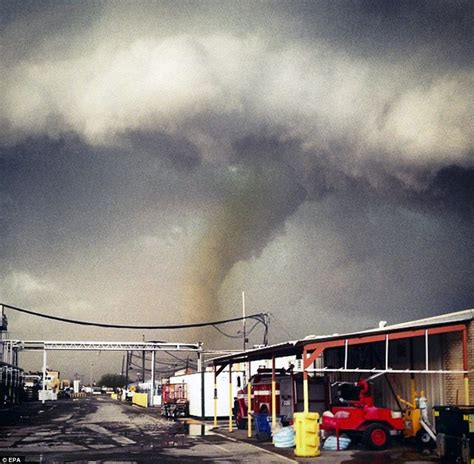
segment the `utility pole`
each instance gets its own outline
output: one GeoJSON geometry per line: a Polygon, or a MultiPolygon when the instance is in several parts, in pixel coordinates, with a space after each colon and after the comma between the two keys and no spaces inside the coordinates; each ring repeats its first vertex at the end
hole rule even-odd
{"type": "Polygon", "coordinates": [[[245,293],[246,292],[242,291],[242,303],[243,323],[243,351],[246,351],[247,340],[246,333],[246,317],[245,298],[245,293]]]}
{"type": "Polygon", "coordinates": [[[126,359],[125,376],[125,386],[126,390],[128,388],[129,378],[129,351],[127,351],[126,354],[126,359]]]}
{"type": "MultiPolygon", "coordinates": [[[[142,382],[145,382],[145,366],[146,368],[145,361],[145,352],[143,349],[142,354],[142,382]]],[[[143,333],[142,336],[143,342],[145,342],[145,336],[143,333]]]]}
{"type": "Polygon", "coordinates": [[[156,352],[154,349],[151,353],[151,396],[150,400],[151,406],[154,406],[155,386],[156,380],[155,368],[156,358],[156,352]]]}

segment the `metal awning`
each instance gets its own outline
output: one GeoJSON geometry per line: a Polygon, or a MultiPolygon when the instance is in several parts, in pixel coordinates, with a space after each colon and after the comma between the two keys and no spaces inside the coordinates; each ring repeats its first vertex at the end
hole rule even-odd
{"type": "Polygon", "coordinates": [[[231,363],[254,361],[291,356],[302,357],[305,350],[312,346],[332,345],[337,346],[344,346],[347,339],[347,345],[385,341],[385,335],[390,339],[411,338],[425,336],[425,329],[429,335],[439,332],[441,327],[441,333],[458,331],[474,318],[474,310],[471,309],[430,318],[350,333],[307,337],[303,339],[276,344],[209,359],[206,363],[218,366],[225,366],[231,363]]]}

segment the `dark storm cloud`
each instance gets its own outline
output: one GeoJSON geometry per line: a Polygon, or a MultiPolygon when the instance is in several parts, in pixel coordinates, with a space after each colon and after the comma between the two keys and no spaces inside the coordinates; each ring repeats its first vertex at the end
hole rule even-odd
{"type": "MultiPolygon", "coordinates": [[[[155,132],[188,139],[208,156],[226,157],[234,140],[270,127],[280,139],[297,138],[310,149],[315,147],[323,158],[337,157],[332,164],[352,169],[349,158],[377,157],[400,158],[395,164],[420,160],[432,163],[436,157],[456,157],[462,163],[468,152],[470,133],[459,127],[470,111],[464,97],[469,96],[472,79],[462,66],[447,67],[445,59],[454,55],[456,46],[469,53],[468,31],[462,24],[469,11],[469,4],[424,3],[386,7],[344,3],[259,4],[252,9],[250,3],[234,4],[229,10],[206,3],[180,5],[177,9],[165,2],[135,6],[107,4],[105,8],[81,35],[58,28],[69,39],[67,58],[54,46],[56,29],[45,28],[44,42],[39,41],[33,60],[19,58],[5,74],[4,123],[12,137],[28,132],[47,132],[53,136],[71,129],[95,144],[110,144],[118,134],[128,131],[155,132]],[[212,18],[221,18],[225,13],[229,18],[254,16],[247,29],[240,22],[228,28],[212,18]],[[427,31],[436,36],[449,51],[449,56],[441,56],[437,42],[425,37],[427,31]],[[411,50],[400,50],[399,44],[402,39],[410,44],[411,50]],[[338,153],[342,142],[352,147],[346,152],[338,153]],[[85,49],[81,41],[86,35],[90,42],[85,49]],[[353,50],[367,50],[361,57],[353,50]],[[355,42],[349,44],[346,35],[355,42]]],[[[21,19],[10,23],[12,29],[29,34],[21,19]]],[[[80,8],[71,17],[71,25],[81,24],[80,8]]],[[[10,39],[3,52],[16,51],[15,41],[10,39]]],[[[28,17],[33,22],[43,12],[33,11],[28,17]]]]}
{"type": "Polygon", "coordinates": [[[307,34],[314,37],[327,37],[356,54],[368,54],[379,57],[385,55],[391,58],[412,54],[420,59],[419,51],[425,53],[430,50],[437,55],[430,57],[436,60],[432,63],[436,68],[441,61],[464,67],[468,65],[465,60],[469,58],[469,51],[472,38],[472,4],[464,1],[402,1],[390,0],[381,2],[373,0],[354,2],[325,2],[324,7],[318,2],[305,2],[300,9],[298,4],[294,9],[295,14],[300,16],[307,34]],[[319,27],[311,27],[316,23],[319,27]]]}
{"type": "Polygon", "coordinates": [[[254,306],[283,316],[291,307],[295,337],[314,330],[314,314],[326,315],[325,331],[340,330],[332,315],[338,313],[364,324],[380,319],[402,320],[472,305],[472,225],[473,183],[471,31],[472,7],[471,2],[241,2],[1,2],[0,158],[3,261],[1,295],[15,304],[36,305],[60,312],[64,306],[82,318],[141,318],[155,322],[235,316],[235,297],[244,287],[254,294],[254,306]],[[135,313],[124,311],[133,294],[135,313]]]}
{"type": "Polygon", "coordinates": [[[444,212],[452,211],[457,212],[468,221],[473,219],[474,197],[474,169],[466,169],[453,165],[444,168],[438,171],[423,195],[424,199],[430,201],[440,208],[444,212]]]}
{"type": "MultiPolygon", "coordinates": [[[[10,241],[12,247],[2,247],[1,253],[13,258],[17,247],[27,246],[30,239],[36,244],[29,252],[40,251],[40,255],[48,255],[64,259],[80,250],[112,237],[116,240],[133,224],[142,224],[140,213],[156,202],[156,196],[150,197],[150,191],[160,189],[160,201],[163,207],[170,204],[179,192],[184,202],[188,196],[183,188],[185,184],[172,175],[165,174],[166,179],[161,178],[157,171],[166,171],[167,158],[175,149],[172,169],[186,162],[178,158],[180,141],[154,137],[156,151],[149,153],[151,147],[144,142],[139,151],[134,145],[124,148],[92,147],[71,134],[57,139],[46,137],[31,137],[14,146],[3,146],[0,150],[0,172],[2,180],[0,192],[4,201],[1,224],[6,232],[3,238],[10,241]],[[159,164],[158,156],[163,156],[165,163],[159,164]]],[[[190,160],[195,152],[189,149],[186,154],[190,160]]],[[[147,140],[145,136],[141,136],[141,140],[147,140]]],[[[187,161],[193,165],[196,161],[187,161]]]]}
{"type": "Polygon", "coordinates": [[[195,168],[201,162],[201,155],[200,150],[186,139],[171,136],[165,133],[147,132],[137,131],[133,131],[127,134],[126,139],[131,142],[133,150],[144,152],[150,155],[162,158],[169,161],[177,170],[187,170],[195,168]]]}
{"type": "Polygon", "coordinates": [[[86,50],[94,44],[89,41],[89,31],[103,12],[103,6],[101,2],[48,2],[29,0],[21,2],[6,0],[0,3],[0,36],[2,40],[2,47],[0,52],[3,66],[12,65],[21,61],[37,61],[39,57],[46,59],[53,56],[57,59],[69,59],[73,53],[72,44],[74,44],[78,53],[80,49],[86,50]]]}

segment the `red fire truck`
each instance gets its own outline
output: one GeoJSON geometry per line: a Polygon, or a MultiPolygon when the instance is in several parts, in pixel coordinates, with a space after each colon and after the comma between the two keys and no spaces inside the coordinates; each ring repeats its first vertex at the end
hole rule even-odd
{"type": "MultiPolygon", "coordinates": [[[[276,414],[283,417],[283,422],[292,422],[294,412],[303,411],[302,379],[302,373],[294,374],[292,368],[288,369],[276,369],[276,414]]],[[[256,374],[250,378],[251,390],[251,411],[254,413],[272,413],[272,387],[271,383],[272,377],[272,373],[271,369],[263,368],[259,368],[256,374]]],[[[327,406],[327,381],[322,377],[311,379],[309,386],[311,402],[314,409],[321,412],[325,410],[327,406]]],[[[247,396],[247,386],[238,391],[237,396],[234,400],[234,406],[233,411],[237,427],[243,430],[247,425],[247,415],[248,411],[247,396]]]]}

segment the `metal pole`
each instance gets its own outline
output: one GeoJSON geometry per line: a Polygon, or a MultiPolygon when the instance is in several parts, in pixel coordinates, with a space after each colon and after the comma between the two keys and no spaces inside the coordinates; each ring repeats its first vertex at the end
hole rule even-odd
{"type": "Polygon", "coordinates": [[[247,432],[248,438],[251,438],[252,434],[252,415],[251,417],[252,411],[251,390],[251,381],[250,383],[251,375],[251,363],[249,360],[248,362],[247,389],[247,423],[248,421],[247,428],[247,432]]]}
{"type": "MultiPolygon", "coordinates": [[[[415,374],[411,372],[410,377],[410,395],[411,401],[414,405],[416,401],[416,399],[415,401],[416,393],[416,385],[415,374]]],[[[414,371],[414,363],[413,342],[413,338],[409,338],[409,344],[410,366],[410,370],[414,371]]]]}
{"type": "Polygon", "coordinates": [[[217,398],[217,369],[215,364],[214,367],[214,424],[214,428],[217,428],[217,398]]]}
{"type": "Polygon", "coordinates": [[[306,365],[306,359],[307,355],[306,348],[303,353],[303,393],[304,409],[304,413],[308,413],[309,411],[309,405],[308,378],[308,374],[306,370],[307,366],[306,365]]]}
{"type": "Polygon", "coordinates": [[[197,372],[201,372],[202,370],[202,354],[203,353],[199,352],[197,354],[197,372]]]}
{"type": "MultiPolygon", "coordinates": [[[[200,373],[201,383],[201,417],[204,421],[206,413],[205,402],[205,371],[203,368],[202,364],[203,356],[201,352],[197,352],[197,372],[200,373]]],[[[199,346],[202,346],[202,342],[199,342],[199,346]]]]}
{"type": "Polygon", "coordinates": [[[388,335],[386,335],[385,340],[385,369],[388,370],[389,368],[389,340],[388,335]]]}
{"type": "Polygon", "coordinates": [[[155,385],[155,372],[156,352],[152,350],[151,355],[151,391],[150,406],[154,406],[155,385]]]}
{"type": "Polygon", "coordinates": [[[348,341],[346,338],[345,343],[344,360],[344,368],[347,369],[348,361],[348,341]]]}
{"type": "Polygon", "coordinates": [[[246,292],[242,291],[242,302],[243,322],[243,351],[246,351],[246,345],[247,341],[246,336],[246,317],[245,298],[245,293],[246,292]]]}
{"type": "Polygon", "coordinates": [[[42,404],[46,403],[45,402],[46,384],[46,379],[47,359],[47,352],[45,348],[43,351],[43,369],[42,373],[43,377],[42,392],[43,390],[42,400],[42,404]]]}
{"type": "Polygon", "coordinates": [[[146,369],[145,360],[145,350],[143,350],[142,353],[142,376],[141,376],[143,384],[145,381],[145,373],[146,369]]]}
{"type": "Polygon", "coordinates": [[[129,377],[129,353],[127,350],[126,355],[125,372],[125,389],[128,389],[129,377]]]}
{"type": "Polygon", "coordinates": [[[201,417],[204,421],[206,415],[205,404],[205,371],[201,369],[200,373],[201,381],[201,417]]]}
{"type": "Polygon", "coordinates": [[[229,364],[229,423],[228,428],[229,432],[233,432],[233,411],[232,413],[233,406],[232,385],[232,364],[229,364]]]}
{"type": "MultiPolygon", "coordinates": [[[[463,370],[468,371],[469,369],[468,348],[467,350],[468,345],[467,334],[467,329],[465,326],[462,333],[463,337],[463,370]]],[[[469,379],[469,374],[464,372],[464,401],[466,405],[470,405],[470,400],[469,379]]]]}
{"type": "Polygon", "coordinates": [[[312,368],[307,370],[307,372],[320,373],[331,372],[344,373],[342,372],[361,373],[367,373],[376,374],[380,373],[407,374],[415,373],[416,374],[464,374],[467,373],[463,370],[430,370],[426,371],[425,369],[420,370],[400,369],[388,369],[390,370],[371,368],[373,369],[361,369],[357,368],[353,369],[334,368],[312,368]]]}
{"type": "Polygon", "coordinates": [[[429,351],[428,336],[428,330],[425,330],[425,368],[428,372],[429,368],[429,354],[428,349],[429,351]]]}
{"type": "Polygon", "coordinates": [[[272,374],[271,393],[271,397],[272,405],[271,403],[272,415],[272,431],[275,430],[276,426],[276,383],[275,362],[275,356],[272,356],[272,374]]]}

